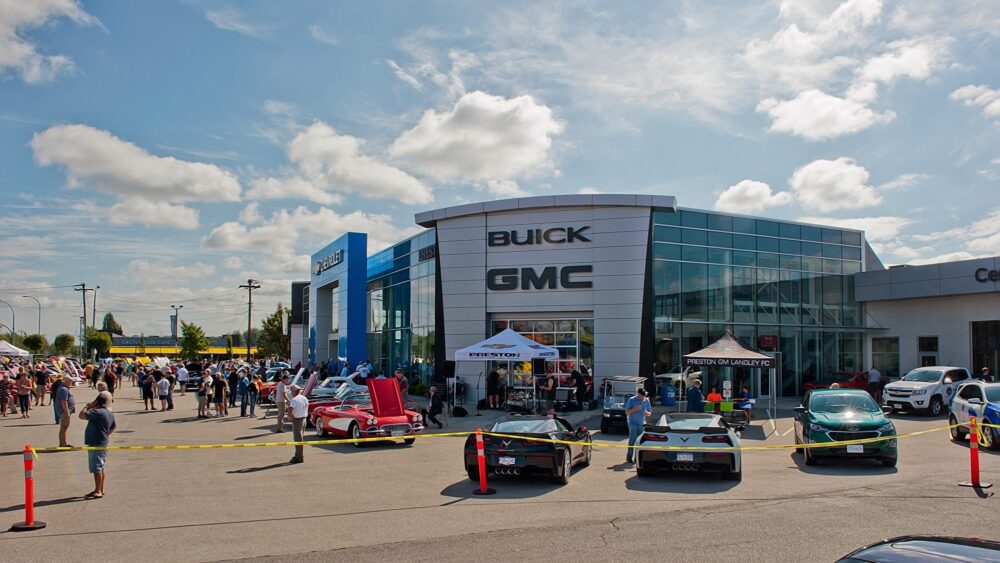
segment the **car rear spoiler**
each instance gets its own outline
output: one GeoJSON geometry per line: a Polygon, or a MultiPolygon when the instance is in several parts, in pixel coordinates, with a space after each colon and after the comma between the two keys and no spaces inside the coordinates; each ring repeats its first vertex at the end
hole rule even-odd
{"type": "Polygon", "coordinates": [[[695,429],[687,428],[673,428],[669,426],[652,425],[648,424],[643,427],[644,432],[661,433],[670,432],[684,434],[704,434],[708,435],[717,434],[727,434],[728,432],[727,428],[715,427],[700,427],[695,429]]]}

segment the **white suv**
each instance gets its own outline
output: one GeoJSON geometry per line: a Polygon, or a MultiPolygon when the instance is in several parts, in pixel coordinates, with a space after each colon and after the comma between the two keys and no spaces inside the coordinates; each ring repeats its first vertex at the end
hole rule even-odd
{"type": "Polygon", "coordinates": [[[893,411],[897,409],[909,411],[922,411],[932,416],[940,416],[951,402],[958,386],[970,379],[968,371],[963,368],[948,366],[930,366],[913,369],[900,380],[886,385],[883,391],[883,405],[891,407],[893,411]]]}

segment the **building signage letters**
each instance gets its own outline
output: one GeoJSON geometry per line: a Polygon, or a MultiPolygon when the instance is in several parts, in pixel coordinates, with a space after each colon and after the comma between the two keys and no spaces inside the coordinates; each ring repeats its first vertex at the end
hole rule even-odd
{"type": "Polygon", "coordinates": [[[321,260],[315,261],[313,268],[313,274],[318,275],[321,273],[342,263],[344,256],[344,250],[337,250],[329,256],[321,260]]]}
{"type": "Polygon", "coordinates": [[[1000,271],[996,270],[989,270],[985,268],[980,268],[975,271],[975,278],[978,282],[982,282],[993,281],[993,282],[1000,281],[1000,271]]]}
{"type": "Polygon", "coordinates": [[[436,248],[434,245],[430,245],[420,249],[418,253],[418,257],[421,262],[432,259],[436,257],[436,248]]]}
{"type": "Polygon", "coordinates": [[[490,247],[511,245],[520,246],[547,243],[558,244],[571,243],[575,241],[586,242],[592,242],[583,234],[591,227],[584,226],[580,227],[557,227],[545,229],[530,229],[522,233],[515,230],[509,231],[489,231],[487,240],[490,247]]]}
{"type": "Polygon", "coordinates": [[[726,358],[706,358],[684,357],[684,366],[734,367],[759,368],[771,368],[775,367],[775,361],[773,358],[763,359],[748,359],[726,358]]]}
{"type": "Polygon", "coordinates": [[[594,268],[590,265],[573,265],[560,267],[551,266],[543,269],[540,274],[530,267],[518,268],[500,268],[492,269],[487,272],[487,286],[489,290],[496,291],[542,289],[589,289],[593,287],[592,280],[573,280],[572,275],[577,274],[591,274],[594,268]]]}

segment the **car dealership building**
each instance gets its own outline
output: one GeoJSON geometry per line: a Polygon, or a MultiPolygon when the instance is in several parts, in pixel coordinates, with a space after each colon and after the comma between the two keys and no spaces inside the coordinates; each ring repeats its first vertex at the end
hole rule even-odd
{"type": "MultiPolygon", "coordinates": [[[[885,269],[860,231],[682,208],[669,196],[633,195],[560,195],[497,200],[416,213],[415,222],[427,230],[368,257],[366,234],[348,233],[313,255],[310,284],[298,288],[302,328],[308,333],[299,340],[302,359],[315,362],[371,360],[379,370],[403,369],[414,381],[455,374],[472,383],[492,365],[453,361],[455,350],[478,342],[509,327],[542,344],[559,349],[560,358],[545,368],[562,374],[584,365],[597,377],[662,374],[680,364],[682,356],[712,343],[728,329],[752,348],[779,355],[775,388],[755,370],[732,368],[705,375],[707,385],[723,379],[749,385],[757,396],[798,396],[806,383],[870,367],[873,339],[889,333],[892,325],[872,322],[864,307],[886,293],[858,295],[857,283],[872,287],[901,274],[885,269]]],[[[512,367],[512,371],[531,370],[531,365],[512,367]]]]}

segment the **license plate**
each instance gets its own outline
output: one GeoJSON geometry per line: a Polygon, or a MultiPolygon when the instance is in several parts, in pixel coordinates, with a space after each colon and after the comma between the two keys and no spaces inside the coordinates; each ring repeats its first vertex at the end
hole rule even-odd
{"type": "Polygon", "coordinates": [[[391,436],[394,437],[399,437],[404,435],[404,431],[400,431],[396,430],[398,431],[391,431],[391,436]]]}
{"type": "Polygon", "coordinates": [[[847,453],[859,454],[864,452],[864,446],[859,444],[857,445],[847,445],[846,448],[847,453]]]}
{"type": "Polygon", "coordinates": [[[516,465],[516,459],[512,457],[499,457],[499,465],[507,466],[516,465]]]}
{"type": "Polygon", "coordinates": [[[694,461],[694,453],[678,453],[677,457],[677,461],[682,462],[690,462],[694,461]]]}

